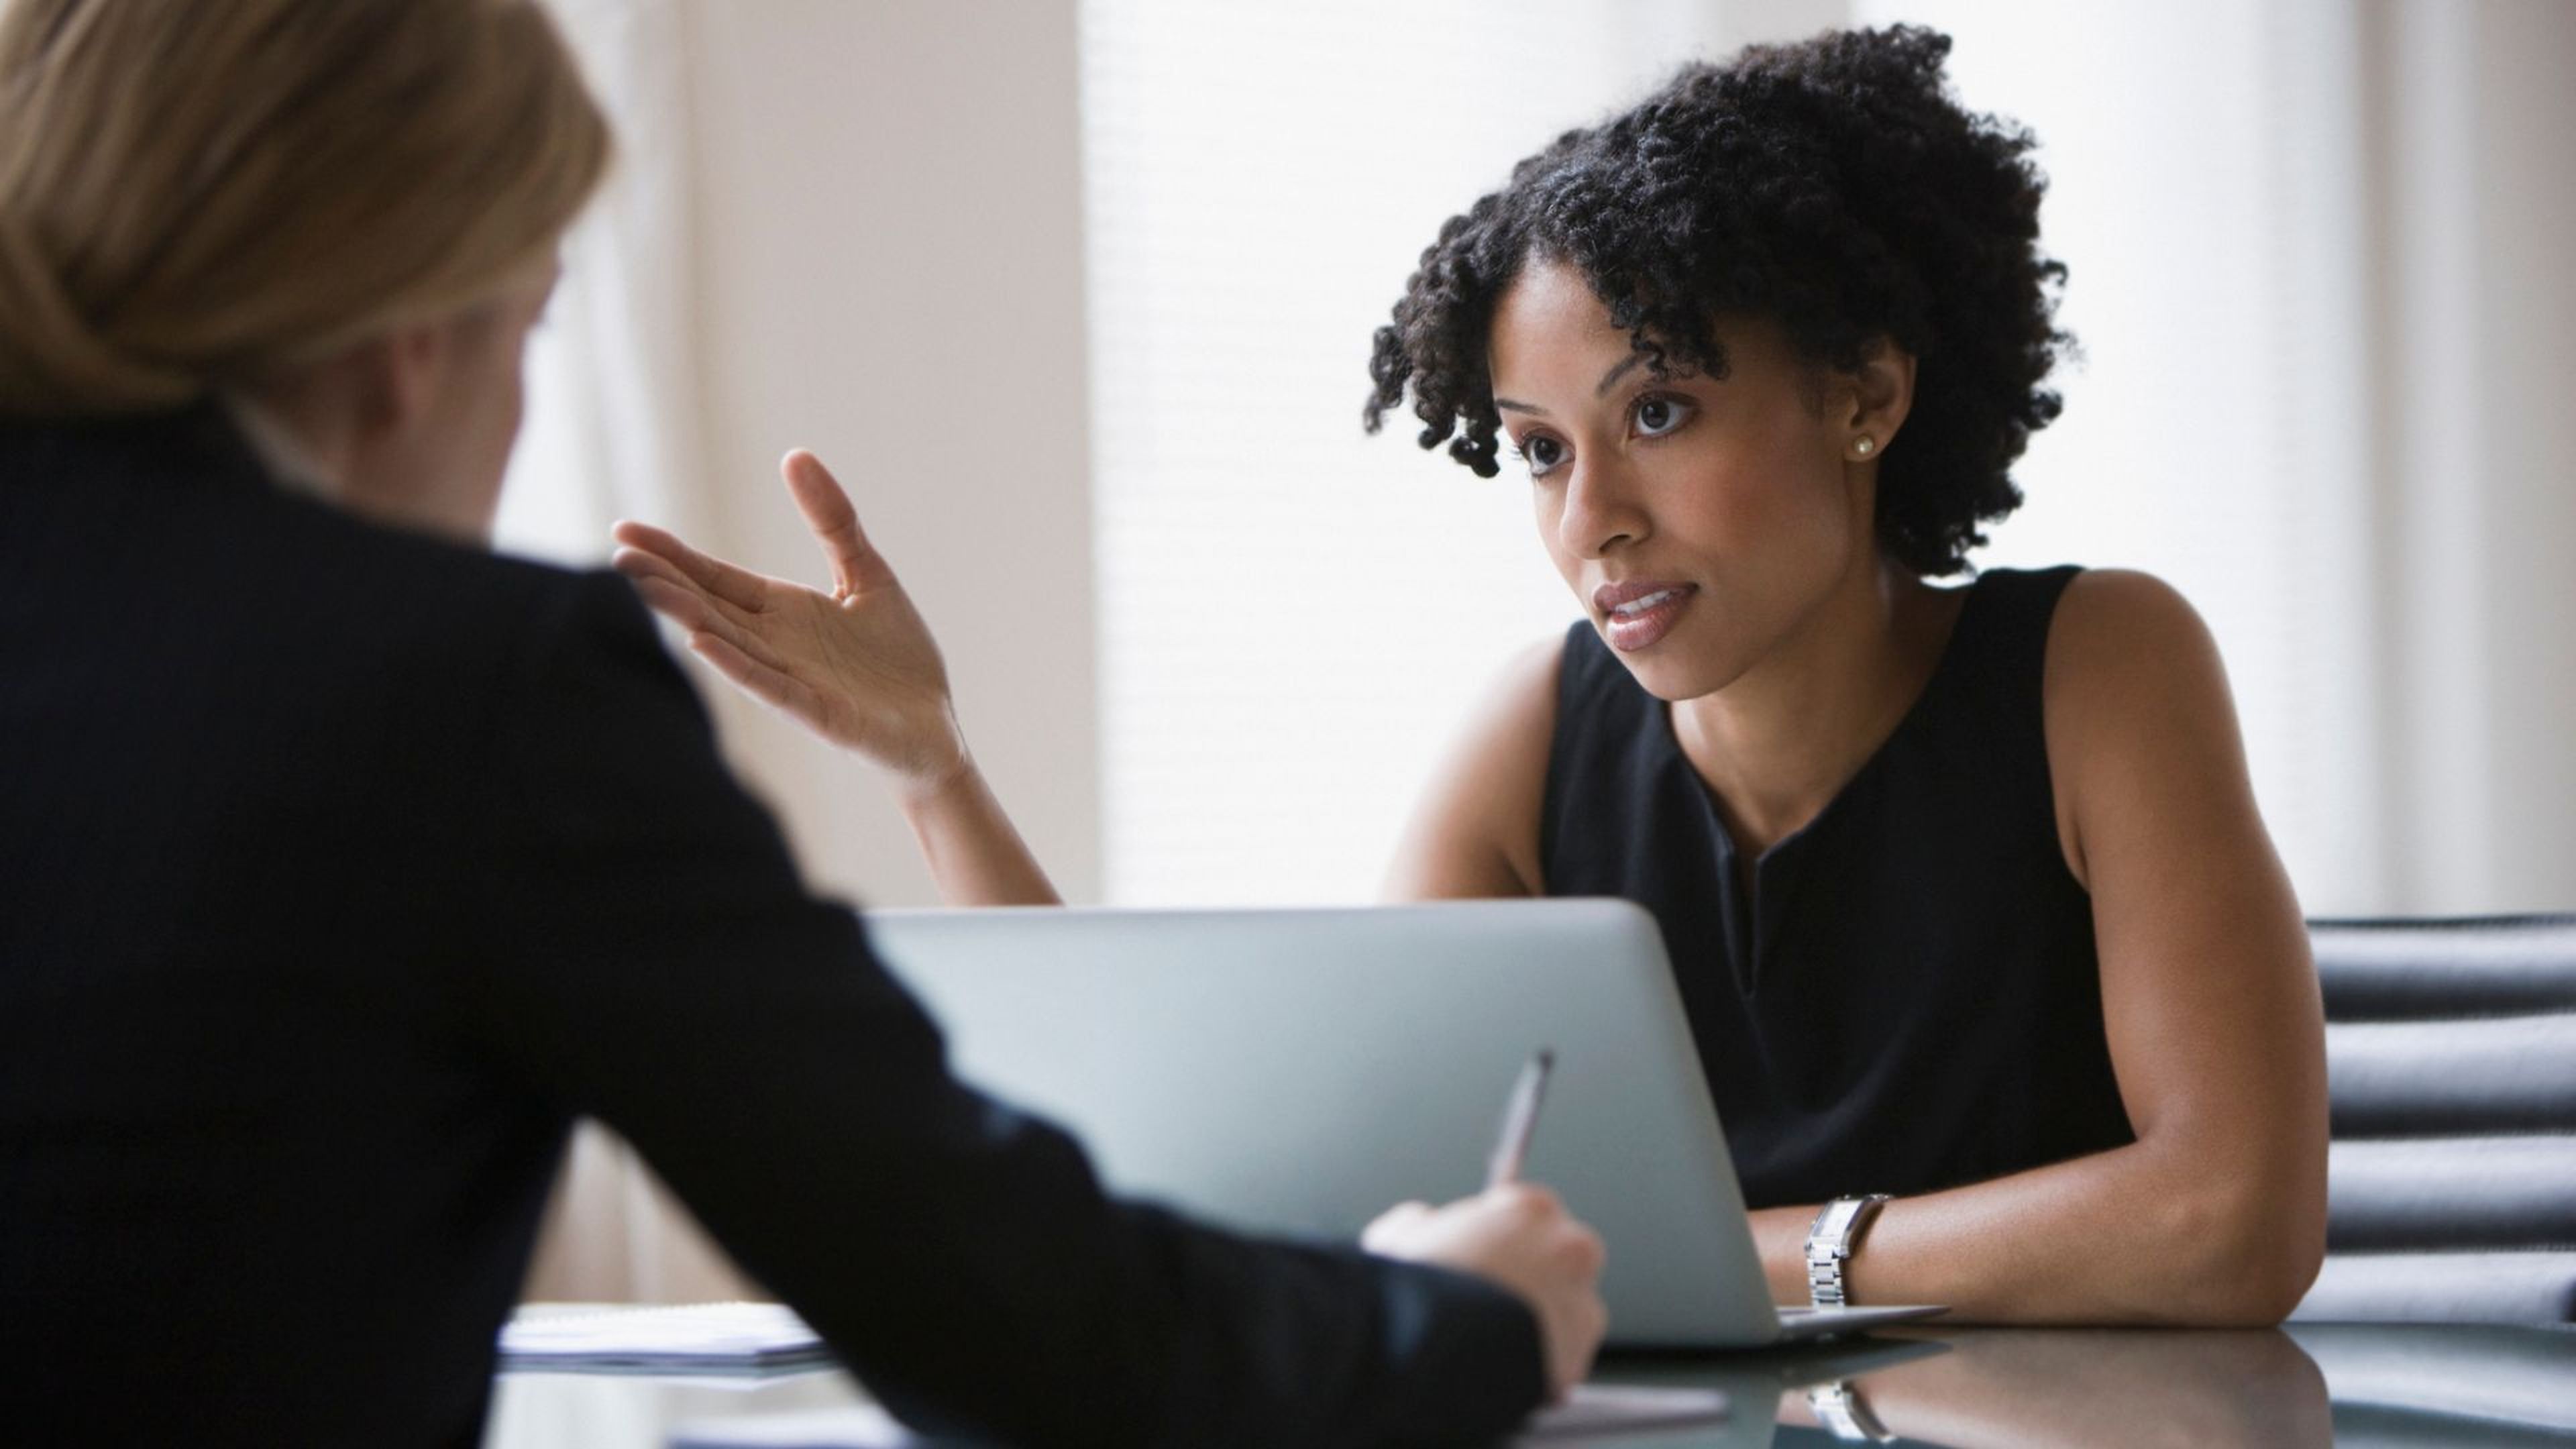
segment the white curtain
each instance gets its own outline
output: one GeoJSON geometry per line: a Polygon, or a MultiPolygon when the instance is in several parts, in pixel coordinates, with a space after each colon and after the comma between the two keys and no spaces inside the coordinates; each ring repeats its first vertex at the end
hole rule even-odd
{"type": "Polygon", "coordinates": [[[2384,0],[2362,8],[2358,34],[2367,85],[2357,149],[2376,182],[2360,198],[2365,224],[2378,239],[2365,268],[2367,391],[2352,420],[2373,438],[2369,493],[2380,526],[2366,572],[2380,648],[2371,677],[2387,730],[2377,764],[2387,803],[2375,822],[2389,903],[2398,910],[2576,909],[2576,467],[2568,443],[2568,404],[2576,392],[2576,7],[2544,0],[2384,0]]]}
{"type": "Polygon", "coordinates": [[[502,548],[588,567],[605,559],[608,523],[631,513],[702,538],[722,531],[702,436],[694,258],[692,133],[685,18],[678,0],[552,0],[552,8],[617,130],[613,170],[589,213],[564,243],[564,278],[529,351],[527,418],[504,493],[496,535],[502,548]]]}
{"type": "Polygon", "coordinates": [[[2019,470],[2030,505],[1997,531],[1988,562],[2124,564],[2172,579],[2208,616],[2229,662],[2261,802],[2311,914],[2476,912],[2576,907],[2576,587],[2576,487],[2558,419],[2576,376],[2576,86],[2576,6],[2515,0],[2189,0],[2068,6],[2008,0],[1857,0],[1857,21],[1920,20],[1954,35],[1953,77],[1969,103],[2031,124],[2053,184],[2042,216],[2047,244],[2073,268],[2063,315],[2088,352],[2064,384],[2068,409],[2019,470]]]}
{"type": "MultiPolygon", "coordinates": [[[[678,0],[554,0],[553,9],[617,129],[619,148],[614,170],[589,215],[565,241],[563,280],[528,356],[528,418],[505,489],[495,542],[504,549],[588,567],[605,559],[608,525],[621,516],[647,517],[720,549],[728,532],[702,441],[694,258],[692,134],[686,17],[678,0]]],[[[525,1291],[530,1299],[659,1302],[741,1297],[752,1291],[624,1142],[594,1124],[582,1124],[558,1184],[525,1291]]],[[[710,693],[719,711],[739,707],[710,693]]]]}

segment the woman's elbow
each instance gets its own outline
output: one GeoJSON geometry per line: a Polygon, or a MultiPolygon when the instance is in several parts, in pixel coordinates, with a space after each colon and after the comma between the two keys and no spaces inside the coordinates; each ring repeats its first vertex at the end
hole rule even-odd
{"type": "Polygon", "coordinates": [[[2322,1223],[2314,1230],[2279,1228],[2251,1235],[2241,1249],[2228,1286],[2216,1296],[2209,1321],[2213,1326],[2266,1327],[2278,1325],[2296,1309],[2317,1278],[2325,1255],[2322,1223]]]}
{"type": "Polygon", "coordinates": [[[2178,1319],[2198,1326],[2269,1327],[2287,1318],[2305,1296],[2322,1268],[2326,1233],[2324,1170],[2321,1161],[2313,1174],[2260,1173],[2213,1185],[2198,1195],[2178,1224],[2184,1239],[2177,1257],[2187,1266],[2187,1280],[2172,1300],[2178,1319]]]}

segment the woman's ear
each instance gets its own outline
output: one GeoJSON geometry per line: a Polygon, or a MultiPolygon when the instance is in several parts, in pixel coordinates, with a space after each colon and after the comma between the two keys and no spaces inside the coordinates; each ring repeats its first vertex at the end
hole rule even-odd
{"type": "Polygon", "coordinates": [[[361,445],[378,444],[408,432],[429,413],[452,346],[452,322],[411,323],[393,328],[353,345],[339,360],[355,400],[354,420],[361,445]]]}
{"type": "Polygon", "coordinates": [[[1892,443],[1910,411],[1916,374],[1916,357],[1882,336],[1867,347],[1859,368],[1845,375],[1846,386],[1839,391],[1846,455],[1859,461],[1877,457],[1892,443]]]}
{"type": "Polygon", "coordinates": [[[283,426],[308,461],[341,487],[368,461],[400,446],[429,414],[451,344],[440,325],[412,324],[374,334],[315,359],[249,376],[240,385],[240,393],[283,426]]]}

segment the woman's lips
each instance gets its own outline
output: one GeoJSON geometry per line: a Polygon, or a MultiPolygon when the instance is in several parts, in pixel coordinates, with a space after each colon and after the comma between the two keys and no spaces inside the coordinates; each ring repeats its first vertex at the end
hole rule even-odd
{"type": "Polygon", "coordinates": [[[1667,634],[1697,591],[1695,585],[1674,583],[1642,583],[1605,586],[1596,592],[1595,603],[1601,611],[1604,635],[1613,648],[1622,652],[1634,652],[1651,646],[1667,634]]]}

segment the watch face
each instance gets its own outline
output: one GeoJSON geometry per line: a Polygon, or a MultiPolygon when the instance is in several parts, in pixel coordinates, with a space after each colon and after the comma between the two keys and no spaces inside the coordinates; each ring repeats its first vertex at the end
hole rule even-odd
{"type": "Polygon", "coordinates": [[[1862,1205],[1859,1199],[1838,1199],[1830,1207],[1816,1235],[1838,1243],[1848,1236],[1862,1205]]]}

